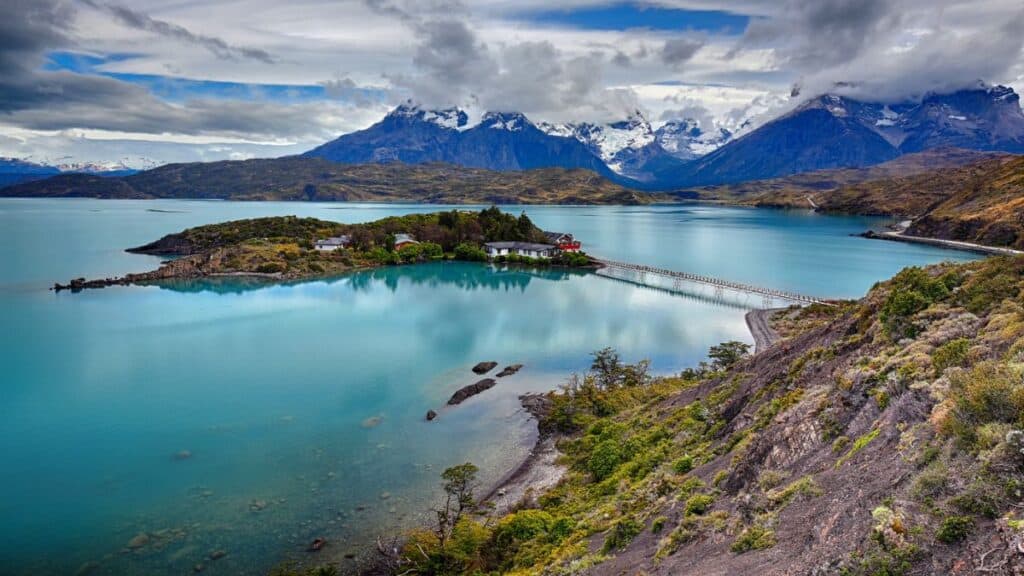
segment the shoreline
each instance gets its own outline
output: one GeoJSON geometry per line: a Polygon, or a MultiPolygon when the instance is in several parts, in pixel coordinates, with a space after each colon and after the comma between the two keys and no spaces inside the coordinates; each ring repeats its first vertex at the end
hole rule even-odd
{"type": "Polygon", "coordinates": [[[556,485],[568,470],[557,462],[562,453],[556,448],[559,435],[543,427],[543,421],[550,408],[550,401],[545,393],[529,393],[519,397],[522,406],[534,421],[537,431],[537,437],[527,457],[495,483],[478,502],[479,507],[484,509],[491,508],[483,514],[490,517],[498,518],[510,512],[528,498],[539,495],[556,485]]]}
{"type": "Polygon", "coordinates": [[[1024,251],[1003,247],[991,246],[962,241],[907,235],[898,231],[880,232],[869,230],[859,235],[865,238],[928,245],[942,248],[973,252],[988,255],[1023,255],[1024,251]]]}
{"type": "Polygon", "coordinates": [[[755,342],[754,351],[755,355],[770,347],[780,339],[779,335],[771,326],[769,321],[770,315],[784,308],[775,308],[773,309],[755,309],[748,311],[745,315],[746,324],[755,342]]]}

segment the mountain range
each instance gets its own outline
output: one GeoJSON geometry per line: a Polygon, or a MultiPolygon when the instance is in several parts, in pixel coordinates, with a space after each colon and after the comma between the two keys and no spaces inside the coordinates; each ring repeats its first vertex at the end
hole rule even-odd
{"type": "Polygon", "coordinates": [[[621,121],[608,124],[536,124],[520,113],[486,113],[478,124],[471,124],[466,112],[456,109],[430,111],[409,104],[400,106],[372,127],[342,136],[305,154],[338,162],[355,163],[397,161],[408,163],[439,162],[504,171],[545,167],[586,168],[629,187],[662,189],[721,184],[779,177],[820,169],[873,166],[909,153],[952,147],[974,150],[1024,153],[1024,117],[1017,94],[1009,87],[981,85],[947,94],[930,94],[918,101],[889,103],[864,101],[830,93],[808,100],[790,112],[739,137],[719,128],[705,132],[692,119],[669,122],[655,130],[639,111],[621,121]]]}
{"type": "Polygon", "coordinates": [[[24,159],[8,158],[0,158],[0,187],[47,178],[64,173],[89,174],[111,177],[126,176],[140,171],[133,169],[120,162],[114,163],[96,163],[82,162],[55,164],[32,162],[24,159]]]}
{"type": "MultiPolygon", "coordinates": [[[[343,164],[443,164],[501,172],[554,168],[588,170],[616,184],[637,190],[662,191],[767,180],[826,169],[860,168],[878,165],[909,154],[950,148],[989,152],[1024,153],[1024,117],[1018,95],[1009,87],[982,85],[946,94],[930,94],[917,101],[887,103],[863,101],[831,93],[813,98],[778,118],[737,136],[717,126],[706,130],[695,121],[684,119],[666,122],[656,129],[638,110],[619,122],[562,124],[536,123],[518,112],[487,112],[476,123],[461,109],[429,110],[409,103],[399,106],[370,128],[349,133],[306,152],[301,156],[343,164]]],[[[111,170],[111,166],[46,166],[18,160],[0,160],[0,186],[41,179],[67,172],[125,176],[132,170],[111,170]]]]}

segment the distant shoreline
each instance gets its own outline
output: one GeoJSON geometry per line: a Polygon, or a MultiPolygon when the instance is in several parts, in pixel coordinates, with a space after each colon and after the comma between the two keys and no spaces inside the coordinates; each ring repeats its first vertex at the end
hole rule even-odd
{"type": "Polygon", "coordinates": [[[942,248],[973,252],[988,255],[1004,255],[1011,256],[1024,254],[1024,251],[1003,247],[985,245],[962,241],[907,235],[898,231],[880,232],[869,230],[860,235],[865,238],[928,245],[942,248]]]}

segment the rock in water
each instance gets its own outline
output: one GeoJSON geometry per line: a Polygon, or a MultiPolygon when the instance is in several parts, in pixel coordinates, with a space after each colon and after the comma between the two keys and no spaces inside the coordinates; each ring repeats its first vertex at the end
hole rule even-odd
{"type": "Polygon", "coordinates": [[[437,417],[437,413],[433,410],[432,409],[427,411],[426,416],[425,416],[427,421],[431,421],[435,419],[437,417]]]}
{"type": "Polygon", "coordinates": [[[497,377],[504,377],[512,375],[518,372],[523,366],[522,364],[513,364],[506,367],[501,371],[497,375],[497,377]]]}
{"type": "Polygon", "coordinates": [[[382,421],[383,417],[379,415],[364,419],[360,425],[364,428],[373,428],[379,425],[382,421]]]}
{"type": "Polygon", "coordinates": [[[128,542],[127,547],[130,549],[139,549],[147,545],[150,541],[150,536],[145,533],[139,533],[128,542]]]}
{"type": "Polygon", "coordinates": [[[448,402],[448,405],[456,405],[461,403],[467,399],[493,387],[496,383],[495,379],[487,378],[470,385],[464,387],[455,392],[448,402]]]}
{"type": "Polygon", "coordinates": [[[321,550],[326,543],[326,539],[317,537],[319,538],[314,539],[307,549],[307,550],[311,552],[315,552],[321,550]]]}
{"type": "Polygon", "coordinates": [[[182,450],[174,454],[174,459],[179,461],[188,459],[192,457],[191,451],[187,450],[182,450]]]}
{"type": "Polygon", "coordinates": [[[211,560],[217,560],[222,558],[226,556],[227,552],[222,549],[211,551],[208,557],[211,560]]]}
{"type": "Polygon", "coordinates": [[[481,362],[476,365],[472,368],[472,371],[477,374],[481,375],[485,374],[490,371],[497,366],[497,362],[488,361],[486,362],[481,362]]]}

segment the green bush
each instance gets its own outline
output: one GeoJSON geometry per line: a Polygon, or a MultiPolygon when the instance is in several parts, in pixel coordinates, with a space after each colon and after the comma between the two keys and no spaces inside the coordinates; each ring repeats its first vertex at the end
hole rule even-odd
{"type": "Polygon", "coordinates": [[[774,532],[760,525],[755,524],[744,529],[731,545],[731,550],[736,553],[742,553],[753,550],[760,550],[769,548],[775,545],[776,541],[774,532]]]}
{"type": "Polygon", "coordinates": [[[968,445],[974,445],[978,437],[978,429],[988,423],[1024,424],[1024,384],[1020,370],[1004,365],[992,362],[982,362],[969,371],[956,374],[951,378],[950,393],[952,408],[940,424],[940,431],[947,435],[955,436],[968,445]]]}
{"type": "Polygon", "coordinates": [[[964,540],[973,530],[974,526],[974,522],[972,518],[967,516],[950,516],[945,518],[936,533],[936,538],[940,541],[946,543],[954,543],[964,540]]]}
{"type": "Polygon", "coordinates": [[[691,471],[694,467],[694,460],[692,456],[688,455],[684,455],[675,461],[672,466],[674,471],[679,474],[685,474],[691,471]]]}
{"type": "Polygon", "coordinates": [[[695,494],[687,499],[685,503],[684,511],[686,515],[702,515],[710,508],[714,501],[714,497],[706,494],[695,494]]]}
{"type": "Polygon", "coordinates": [[[936,376],[940,376],[947,368],[957,366],[963,366],[966,361],[970,343],[967,338],[958,338],[947,342],[935,350],[932,356],[932,362],[936,376]]]}
{"type": "Polygon", "coordinates": [[[256,268],[256,272],[260,273],[264,273],[271,274],[284,272],[285,268],[283,264],[272,262],[271,262],[261,264],[256,268]]]}
{"type": "Polygon", "coordinates": [[[624,549],[643,529],[642,524],[630,517],[625,517],[614,524],[605,540],[603,547],[603,552],[606,553],[616,550],[624,549]]]}
{"type": "Polygon", "coordinates": [[[486,252],[481,248],[475,245],[467,243],[460,243],[454,248],[453,252],[456,259],[467,261],[486,261],[488,258],[486,252]]]}
{"type": "Polygon", "coordinates": [[[915,337],[917,330],[912,321],[912,316],[927,308],[933,303],[947,297],[951,288],[955,281],[950,275],[939,277],[932,277],[924,269],[917,267],[908,267],[897,274],[890,283],[888,295],[880,310],[880,318],[889,336],[894,338],[915,337]]]}
{"type": "Polygon", "coordinates": [[[587,462],[587,468],[594,478],[599,481],[604,479],[613,474],[621,463],[623,458],[619,442],[615,440],[604,440],[595,446],[587,462]]]}

